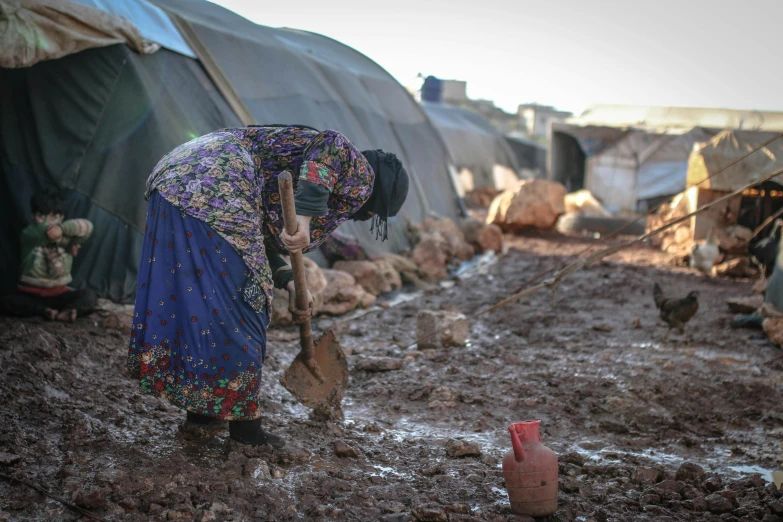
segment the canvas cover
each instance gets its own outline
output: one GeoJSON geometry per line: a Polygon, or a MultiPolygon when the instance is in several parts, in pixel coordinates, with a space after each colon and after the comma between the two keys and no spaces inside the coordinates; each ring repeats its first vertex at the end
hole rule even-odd
{"type": "MultiPolygon", "coordinates": [[[[40,187],[54,183],[69,190],[69,214],[87,217],[96,224],[94,236],[81,252],[74,275],[76,286],[88,285],[115,300],[133,299],[145,214],[144,183],[159,158],[178,145],[213,130],[241,125],[239,120],[199,62],[164,48],[151,55],[138,54],[125,45],[113,45],[84,51],[24,68],[0,69],[0,218],[5,223],[0,238],[0,255],[2,291],[14,286],[18,261],[18,233],[29,220],[29,197],[40,187]]],[[[165,2],[164,9],[173,16],[182,12],[259,123],[298,124],[341,131],[360,148],[378,148],[397,153],[413,176],[408,200],[399,218],[390,220],[390,241],[382,243],[370,235],[368,223],[349,223],[340,230],[358,236],[368,252],[398,251],[409,246],[403,230],[406,219],[418,223],[431,211],[456,219],[461,210],[449,170],[448,152],[422,109],[392,77],[371,60],[333,40],[311,33],[260,27],[216,5],[200,2],[165,2]]]]}
{"type": "Polygon", "coordinates": [[[535,177],[546,177],[547,146],[523,137],[517,136],[505,136],[505,140],[514,155],[520,170],[521,171],[529,171],[535,173],[535,177]]]}
{"type": "Polygon", "coordinates": [[[504,188],[497,186],[505,181],[498,179],[501,174],[498,168],[512,171],[514,178],[518,177],[519,167],[515,155],[502,135],[487,121],[476,113],[457,107],[442,104],[424,103],[423,107],[442,137],[457,169],[462,172],[463,180],[472,186],[462,188],[468,189],[485,187],[504,188]],[[470,181],[464,178],[469,173],[470,181]]]}
{"type": "MultiPolygon", "coordinates": [[[[783,138],[777,138],[778,132],[727,131],[715,135],[711,140],[696,147],[690,157],[687,174],[687,183],[689,187],[700,183],[700,187],[723,192],[734,191],[777,171],[783,169],[783,138]],[[760,149],[721,172],[720,171],[738,159],[763,145],[760,149]],[[770,140],[774,140],[765,145],[770,140]]],[[[783,185],[783,176],[776,176],[771,180],[783,185]]]]}
{"type": "Polygon", "coordinates": [[[87,49],[121,43],[125,43],[138,52],[148,54],[157,50],[159,45],[144,38],[135,26],[124,18],[93,7],[74,2],[59,0],[0,0],[0,68],[29,67],[41,61],[59,58],[87,49]]]}

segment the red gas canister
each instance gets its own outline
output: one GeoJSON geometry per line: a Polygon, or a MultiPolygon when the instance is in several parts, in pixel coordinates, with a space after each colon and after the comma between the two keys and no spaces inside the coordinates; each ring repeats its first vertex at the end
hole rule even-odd
{"type": "Polygon", "coordinates": [[[512,448],[505,456],[502,465],[507,489],[513,513],[537,517],[554,514],[557,510],[558,480],[558,465],[556,453],[543,445],[539,430],[539,420],[512,423],[508,428],[511,436],[512,448]]]}

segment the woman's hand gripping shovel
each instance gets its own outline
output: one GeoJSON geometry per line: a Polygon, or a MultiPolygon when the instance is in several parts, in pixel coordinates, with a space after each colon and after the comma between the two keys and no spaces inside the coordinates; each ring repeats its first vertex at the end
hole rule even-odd
{"type": "MultiPolygon", "coordinates": [[[[342,415],[341,402],[348,383],[348,372],[347,359],[332,330],[328,330],[314,342],[311,329],[311,320],[309,316],[299,324],[301,350],[280,380],[281,384],[304,405],[315,409],[317,413],[330,417],[342,415]]],[[[289,235],[294,235],[298,229],[291,174],[283,171],[278,178],[285,230],[289,235]]],[[[299,310],[307,310],[308,306],[306,279],[302,251],[290,252],[296,297],[296,305],[299,310]]]]}

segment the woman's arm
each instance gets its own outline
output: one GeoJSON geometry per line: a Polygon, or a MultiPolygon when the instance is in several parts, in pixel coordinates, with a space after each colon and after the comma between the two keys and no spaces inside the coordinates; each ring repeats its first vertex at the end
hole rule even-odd
{"type": "Polygon", "coordinates": [[[291,267],[287,264],[282,255],[271,246],[272,245],[267,244],[266,251],[272,274],[275,288],[282,289],[286,289],[289,282],[293,281],[293,275],[291,267]]]}

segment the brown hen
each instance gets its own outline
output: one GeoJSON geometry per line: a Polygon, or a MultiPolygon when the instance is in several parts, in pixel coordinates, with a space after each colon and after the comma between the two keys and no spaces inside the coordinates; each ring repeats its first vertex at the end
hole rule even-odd
{"type": "Polygon", "coordinates": [[[676,328],[680,334],[684,334],[684,325],[693,318],[697,312],[699,307],[698,298],[700,293],[696,291],[691,291],[685,298],[667,298],[658,284],[654,282],[653,295],[656,307],[660,310],[660,317],[669,327],[665,335],[663,340],[667,341],[670,332],[672,328],[676,328]]]}

